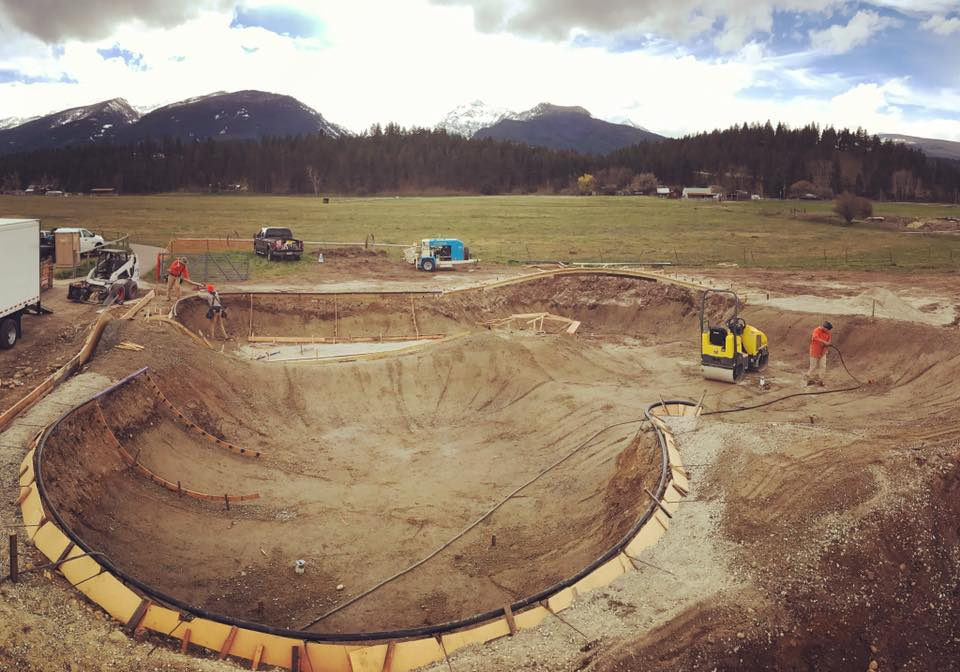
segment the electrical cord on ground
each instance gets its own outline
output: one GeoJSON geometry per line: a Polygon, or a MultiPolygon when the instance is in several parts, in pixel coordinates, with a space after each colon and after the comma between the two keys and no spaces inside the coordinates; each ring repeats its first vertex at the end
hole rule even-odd
{"type": "Polygon", "coordinates": [[[368,596],[382,587],[412,571],[430,560],[468,533],[500,508],[521,491],[541,478],[549,472],[565,462],[591,443],[597,437],[610,429],[629,424],[646,422],[646,418],[641,418],[621,422],[609,425],[599,430],[578,446],[508,494],[481,516],[442,545],[420,560],[344,602],[334,607],[303,626],[300,630],[305,630],[356,602],[368,596]]]}
{"type": "Polygon", "coordinates": [[[865,384],[854,376],[844,362],[841,351],[835,346],[831,344],[826,346],[836,351],[840,359],[841,364],[846,373],[856,384],[855,386],[826,390],[794,393],[758,404],[747,406],[703,412],[700,414],[703,416],[732,413],[760,408],[784,401],[791,398],[806,396],[814,396],[844,392],[854,391],[863,387],[865,384]]]}

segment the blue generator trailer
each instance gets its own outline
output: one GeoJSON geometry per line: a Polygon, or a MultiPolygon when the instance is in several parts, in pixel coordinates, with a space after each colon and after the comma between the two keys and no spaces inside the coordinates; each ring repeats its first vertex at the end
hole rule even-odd
{"type": "Polygon", "coordinates": [[[472,259],[468,249],[460,239],[437,238],[422,240],[405,251],[405,257],[408,262],[415,264],[416,268],[423,271],[432,272],[438,269],[450,269],[458,266],[477,263],[477,259],[472,259]]]}

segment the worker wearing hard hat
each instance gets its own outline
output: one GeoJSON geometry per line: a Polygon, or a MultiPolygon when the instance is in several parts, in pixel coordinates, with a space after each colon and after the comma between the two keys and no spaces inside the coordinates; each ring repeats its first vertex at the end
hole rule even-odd
{"type": "Polygon", "coordinates": [[[831,340],[832,322],[825,321],[812,331],[809,353],[809,368],[807,372],[807,385],[823,385],[826,371],[827,353],[831,340]]]}
{"type": "Polygon", "coordinates": [[[172,298],[172,290],[176,287],[176,297],[178,301],[181,297],[181,286],[184,281],[190,282],[194,285],[190,280],[186,257],[177,257],[168,268],[167,283],[166,293],[168,300],[172,298]]]}
{"type": "Polygon", "coordinates": [[[207,319],[211,320],[211,339],[215,339],[218,325],[225,341],[228,337],[223,321],[226,316],[226,309],[222,304],[218,293],[212,284],[208,284],[201,289],[205,292],[205,298],[208,304],[208,310],[206,314],[207,319]]]}

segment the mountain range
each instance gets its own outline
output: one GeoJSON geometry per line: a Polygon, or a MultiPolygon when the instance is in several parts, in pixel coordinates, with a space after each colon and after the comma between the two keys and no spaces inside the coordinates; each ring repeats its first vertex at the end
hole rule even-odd
{"type": "Polygon", "coordinates": [[[301,134],[322,134],[337,137],[351,134],[346,129],[326,120],[320,113],[290,96],[256,91],[241,91],[232,93],[219,92],[166,105],[142,114],[121,97],[87,106],[73,108],[29,120],[6,128],[0,127],[0,153],[24,152],[70,146],[131,143],[150,138],[158,139],[166,136],[186,140],[209,138],[225,140],[255,139],[267,136],[287,136],[301,134]]]}
{"type": "Polygon", "coordinates": [[[567,107],[542,103],[533,108],[514,116],[501,119],[492,125],[475,132],[472,137],[476,139],[488,138],[511,141],[558,150],[571,150],[585,154],[604,154],[633,145],[663,140],[665,137],[633,125],[618,124],[594,118],[586,109],[577,106],[567,107]]]}
{"type": "Polygon", "coordinates": [[[629,120],[597,120],[585,108],[574,106],[567,107],[543,103],[521,113],[490,106],[478,100],[453,109],[437,124],[436,128],[467,137],[479,139],[488,138],[511,141],[554,149],[578,151],[582,153],[603,154],[634,144],[662,140],[663,136],[653,133],[629,120]]]}
{"type": "MultiPolygon", "coordinates": [[[[70,146],[132,143],[148,138],[175,137],[185,141],[209,138],[224,140],[256,139],[268,136],[323,134],[336,138],[352,135],[349,130],[325,119],[320,113],[291,96],[249,90],[230,93],[220,92],[176,102],[149,110],[133,108],[123,97],[36,117],[0,119],[0,155],[70,146]]],[[[665,138],[625,118],[604,120],[595,118],[583,107],[565,107],[544,103],[521,112],[489,106],[478,99],[452,110],[436,125],[437,129],[470,138],[491,138],[556,149],[571,150],[586,154],[603,154],[635,144],[658,141],[665,138]]],[[[917,147],[930,157],[960,160],[960,142],[923,138],[898,134],[881,134],[880,138],[917,147]]]]}
{"type": "Polygon", "coordinates": [[[960,142],[911,136],[899,134],[879,134],[880,139],[913,146],[921,150],[930,158],[939,158],[956,160],[960,160],[960,142]]]}

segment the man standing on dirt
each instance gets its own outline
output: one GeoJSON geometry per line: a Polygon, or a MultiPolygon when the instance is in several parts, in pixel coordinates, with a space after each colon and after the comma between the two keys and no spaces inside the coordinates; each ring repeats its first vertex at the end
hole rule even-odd
{"type": "Polygon", "coordinates": [[[211,340],[216,338],[217,325],[219,327],[225,341],[228,337],[222,320],[226,317],[226,308],[222,306],[219,295],[212,284],[207,284],[205,288],[208,305],[208,310],[206,315],[207,319],[211,320],[211,340]]]}
{"type": "Polygon", "coordinates": [[[833,327],[832,322],[826,321],[814,329],[812,333],[809,351],[809,368],[807,374],[807,384],[823,386],[826,369],[827,352],[831,339],[831,331],[833,327]]]}
{"type": "Polygon", "coordinates": [[[177,300],[179,301],[182,294],[182,290],[181,286],[184,280],[190,283],[189,271],[187,265],[187,259],[184,257],[177,257],[168,269],[167,286],[166,294],[169,301],[172,295],[172,289],[176,287],[177,300]]]}

